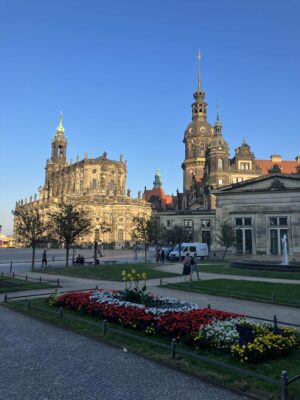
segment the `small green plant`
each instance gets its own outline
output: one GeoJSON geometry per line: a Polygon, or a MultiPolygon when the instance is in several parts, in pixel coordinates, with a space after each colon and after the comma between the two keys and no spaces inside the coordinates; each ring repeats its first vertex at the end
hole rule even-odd
{"type": "Polygon", "coordinates": [[[121,274],[121,278],[125,285],[125,288],[123,292],[123,300],[133,302],[135,303],[144,304],[146,296],[146,292],[147,286],[146,288],[147,273],[137,273],[135,269],[133,269],[128,274],[124,269],[121,274]],[[140,289],[140,286],[143,282],[143,285],[140,289]]]}

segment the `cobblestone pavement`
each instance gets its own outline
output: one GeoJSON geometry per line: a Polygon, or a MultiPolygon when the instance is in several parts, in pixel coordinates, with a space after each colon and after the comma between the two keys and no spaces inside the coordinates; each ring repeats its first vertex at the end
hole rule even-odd
{"type": "Polygon", "coordinates": [[[11,310],[0,307],[1,362],[0,367],[0,400],[114,400],[151,399],[220,400],[239,400],[247,398],[213,386],[193,377],[144,359],[123,350],[110,347],[86,337],[80,335],[22,315],[11,310]]]}

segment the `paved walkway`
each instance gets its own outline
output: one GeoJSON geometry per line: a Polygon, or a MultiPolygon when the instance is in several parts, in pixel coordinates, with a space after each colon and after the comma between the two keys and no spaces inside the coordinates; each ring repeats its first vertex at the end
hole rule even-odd
{"type": "Polygon", "coordinates": [[[130,400],[134,399],[149,400],[155,399],[160,400],[240,400],[248,398],[208,384],[197,378],[182,373],[124,351],[124,348],[117,349],[86,337],[36,320],[7,309],[0,307],[1,362],[0,367],[0,400],[130,400]]]}
{"type": "MultiPolygon", "coordinates": [[[[169,296],[192,302],[204,307],[210,304],[211,308],[227,311],[268,319],[272,319],[275,314],[279,321],[287,323],[300,324],[300,309],[291,307],[276,305],[268,303],[262,303],[205,294],[201,294],[170,289],[163,287],[159,287],[160,279],[152,279],[147,282],[147,287],[149,291],[157,295],[169,296]]],[[[121,289],[125,286],[120,282],[104,281],[93,279],[80,278],[68,276],[51,275],[41,273],[40,275],[45,278],[60,279],[60,283],[62,287],[59,292],[94,288],[98,285],[98,288],[115,289],[121,289]]],[[[169,277],[164,280],[168,282],[180,282],[184,279],[181,275],[174,277],[169,277]]],[[[16,297],[22,295],[26,296],[37,293],[36,289],[35,291],[27,291],[15,293],[16,297]]],[[[164,266],[163,269],[172,268],[174,273],[176,268],[181,268],[181,265],[172,264],[171,266],[164,266]]],[[[200,273],[200,279],[209,278],[207,273],[200,273]]],[[[38,293],[48,293],[51,289],[38,290],[38,293]]],[[[27,273],[27,275],[37,277],[36,273],[27,273]]],[[[4,294],[0,294],[0,301],[3,300],[4,294]]],[[[248,277],[236,277],[244,279],[248,277]]],[[[213,274],[219,277],[221,275],[213,274]]],[[[13,297],[13,294],[8,295],[13,297]]]]}

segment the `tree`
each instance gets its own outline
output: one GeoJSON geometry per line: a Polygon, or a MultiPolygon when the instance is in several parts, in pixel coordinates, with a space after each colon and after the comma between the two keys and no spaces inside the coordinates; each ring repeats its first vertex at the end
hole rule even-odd
{"type": "Polygon", "coordinates": [[[145,249],[145,262],[147,258],[147,250],[151,243],[157,243],[158,233],[158,229],[156,220],[151,219],[146,215],[141,216],[135,217],[133,219],[132,237],[136,242],[144,245],[145,249]]]}
{"type": "Polygon", "coordinates": [[[181,226],[179,226],[175,225],[174,227],[170,228],[162,227],[159,233],[159,237],[160,239],[163,243],[172,244],[174,245],[177,244],[179,245],[179,258],[181,258],[181,243],[190,241],[189,240],[189,236],[190,238],[189,232],[188,232],[181,226]]]}
{"type": "Polygon", "coordinates": [[[222,247],[226,247],[222,258],[224,260],[227,253],[228,248],[232,247],[235,243],[235,230],[230,220],[228,219],[221,219],[217,220],[217,225],[216,240],[218,244],[222,247]]]}
{"type": "Polygon", "coordinates": [[[24,204],[26,205],[18,206],[12,212],[15,218],[15,230],[16,234],[20,237],[22,243],[28,246],[32,247],[32,269],[34,269],[35,263],[35,254],[36,246],[37,242],[41,240],[45,234],[46,228],[45,223],[43,222],[40,214],[38,208],[28,204],[24,204]]]}
{"type": "Polygon", "coordinates": [[[86,216],[86,212],[69,203],[62,203],[58,211],[54,213],[50,214],[50,220],[51,226],[50,230],[51,236],[55,238],[64,243],[66,250],[66,266],[70,265],[69,264],[69,248],[79,239],[84,235],[90,231],[91,227],[91,223],[90,219],[86,216]]]}
{"type": "Polygon", "coordinates": [[[99,225],[99,229],[98,227],[95,231],[94,246],[94,263],[96,266],[97,262],[97,251],[99,250],[100,257],[104,257],[103,256],[101,252],[101,248],[99,248],[100,232],[103,234],[107,232],[111,232],[112,228],[112,226],[104,221],[102,221],[99,225]]]}

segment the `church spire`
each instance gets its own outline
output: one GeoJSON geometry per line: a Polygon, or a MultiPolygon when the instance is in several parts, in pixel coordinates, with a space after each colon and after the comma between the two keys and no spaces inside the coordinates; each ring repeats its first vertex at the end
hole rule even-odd
{"type": "Polygon", "coordinates": [[[62,124],[62,116],[63,116],[62,112],[60,112],[59,123],[58,128],[57,126],[56,132],[59,133],[63,134],[64,132],[64,128],[62,124]]]}
{"type": "Polygon", "coordinates": [[[217,103],[217,115],[215,124],[214,129],[215,127],[215,132],[216,134],[220,134],[221,136],[222,132],[222,126],[219,115],[219,106],[217,103]]]}
{"type": "Polygon", "coordinates": [[[197,89],[198,87],[198,91],[200,94],[201,90],[201,86],[200,73],[200,63],[201,57],[200,48],[198,51],[198,57],[197,55],[198,61],[198,85],[197,89]]]}
{"type": "Polygon", "coordinates": [[[197,89],[193,96],[195,100],[195,101],[192,105],[192,119],[195,120],[202,121],[206,120],[206,114],[207,104],[204,100],[205,96],[205,92],[203,90],[201,85],[200,70],[200,66],[201,54],[199,49],[197,56],[198,62],[198,70],[197,89]]]}

